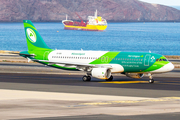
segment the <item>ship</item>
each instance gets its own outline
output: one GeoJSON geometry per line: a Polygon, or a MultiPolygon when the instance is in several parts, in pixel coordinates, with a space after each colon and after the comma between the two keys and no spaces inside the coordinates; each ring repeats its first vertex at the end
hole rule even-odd
{"type": "Polygon", "coordinates": [[[107,27],[107,21],[103,18],[101,16],[97,16],[97,11],[96,9],[94,16],[88,16],[88,19],[85,23],[83,20],[76,12],[76,15],[80,18],[81,22],[76,21],[68,20],[68,16],[66,14],[66,20],[63,20],[62,22],[64,26],[64,29],[69,30],[77,30],[92,31],[104,31],[107,27]]]}

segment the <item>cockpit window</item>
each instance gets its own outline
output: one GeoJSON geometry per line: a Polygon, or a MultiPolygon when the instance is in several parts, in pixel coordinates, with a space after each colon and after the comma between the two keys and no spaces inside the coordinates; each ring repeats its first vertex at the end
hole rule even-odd
{"type": "Polygon", "coordinates": [[[164,59],[158,58],[160,59],[156,59],[156,61],[169,61],[167,59],[163,58],[164,59]]]}
{"type": "Polygon", "coordinates": [[[167,61],[167,59],[163,59],[163,61],[167,61]]]}

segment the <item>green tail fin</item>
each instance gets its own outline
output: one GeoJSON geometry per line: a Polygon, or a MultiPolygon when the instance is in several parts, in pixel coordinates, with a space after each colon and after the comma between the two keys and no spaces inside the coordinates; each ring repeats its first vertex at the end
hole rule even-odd
{"type": "Polygon", "coordinates": [[[44,49],[43,50],[49,49],[48,50],[50,49],[46,44],[40,35],[35,27],[30,20],[23,20],[25,33],[26,37],[27,44],[28,48],[28,51],[40,50],[44,49]]]}

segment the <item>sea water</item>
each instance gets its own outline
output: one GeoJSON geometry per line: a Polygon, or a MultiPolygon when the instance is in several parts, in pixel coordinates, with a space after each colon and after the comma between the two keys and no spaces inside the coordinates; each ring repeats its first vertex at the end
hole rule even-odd
{"type": "MultiPolygon", "coordinates": [[[[158,23],[153,22],[151,23],[109,23],[106,30],[101,32],[93,31],[66,30],[63,29],[64,27],[62,23],[52,23],[46,22],[48,23],[33,23],[44,40],[49,47],[53,49],[74,50],[88,50],[111,51],[119,51],[142,52],[147,52],[151,51],[151,52],[160,54],[165,55],[180,55],[180,23],[170,23],[172,22],[158,23]]],[[[26,51],[27,47],[23,23],[0,23],[0,50],[21,51],[26,51]]]]}

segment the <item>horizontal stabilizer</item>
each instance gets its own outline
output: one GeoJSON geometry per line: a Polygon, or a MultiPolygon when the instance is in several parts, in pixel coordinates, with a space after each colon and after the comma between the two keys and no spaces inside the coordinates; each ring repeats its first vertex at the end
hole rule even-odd
{"type": "Polygon", "coordinates": [[[23,56],[32,57],[36,56],[37,55],[31,54],[27,54],[19,53],[19,55],[23,56]]]}

